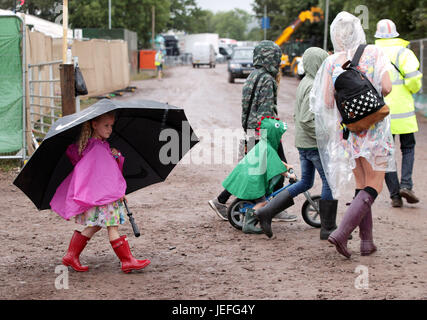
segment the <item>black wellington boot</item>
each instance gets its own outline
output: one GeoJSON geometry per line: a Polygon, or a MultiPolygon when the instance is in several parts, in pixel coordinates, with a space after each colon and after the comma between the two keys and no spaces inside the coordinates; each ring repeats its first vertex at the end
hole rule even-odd
{"type": "Polygon", "coordinates": [[[255,213],[256,218],[260,221],[260,225],[264,233],[270,238],[274,235],[273,234],[271,227],[272,220],[274,216],[286,209],[294,205],[293,199],[287,190],[284,190],[275,197],[270,201],[269,201],[267,205],[257,210],[255,213]]]}
{"type": "MultiPolygon", "coordinates": [[[[327,240],[330,234],[337,228],[336,221],[337,210],[338,200],[319,200],[319,211],[321,223],[320,238],[322,240],[327,240]]],[[[351,233],[348,238],[349,240],[353,239],[351,233]]]]}
{"type": "Polygon", "coordinates": [[[336,221],[337,208],[338,200],[319,200],[319,209],[321,226],[320,235],[320,240],[327,240],[330,234],[337,228],[336,221]]]}

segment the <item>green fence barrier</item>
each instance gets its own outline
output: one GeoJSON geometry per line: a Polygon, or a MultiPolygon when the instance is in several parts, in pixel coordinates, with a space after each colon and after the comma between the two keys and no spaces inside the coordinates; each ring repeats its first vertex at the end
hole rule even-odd
{"type": "Polygon", "coordinates": [[[24,101],[23,92],[23,74],[22,57],[23,53],[22,40],[22,22],[17,16],[0,16],[0,125],[0,154],[16,152],[23,148],[23,105],[24,101]]]}

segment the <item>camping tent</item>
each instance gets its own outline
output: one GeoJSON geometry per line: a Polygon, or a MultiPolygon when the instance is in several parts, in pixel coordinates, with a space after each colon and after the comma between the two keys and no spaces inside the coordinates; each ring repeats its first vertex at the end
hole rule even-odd
{"type": "MultiPolygon", "coordinates": [[[[26,25],[32,27],[34,31],[38,31],[53,38],[63,38],[63,28],[62,24],[60,24],[48,21],[29,14],[22,14],[18,13],[17,15],[21,15],[21,16],[25,21],[26,25]]],[[[0,16],[5,15],[14,15],[13,11],[0,9],[0,16]]],[[[73,29],[68,29],[67,39],[73,39],[73,29]]]]}

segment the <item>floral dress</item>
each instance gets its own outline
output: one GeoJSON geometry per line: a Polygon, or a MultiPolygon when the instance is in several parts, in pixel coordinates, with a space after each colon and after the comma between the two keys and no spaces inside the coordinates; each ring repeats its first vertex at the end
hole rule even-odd
{"type": "Polygon", "coordinates": [[[81,214],[75,216],[75,222],[82,225],[89,227],[96,227],[94,226],[103,227],[108,227],[117,226],[125,223],[125,210],[123,202],[120,200],[101,206],[96,206],[81,214]]]}

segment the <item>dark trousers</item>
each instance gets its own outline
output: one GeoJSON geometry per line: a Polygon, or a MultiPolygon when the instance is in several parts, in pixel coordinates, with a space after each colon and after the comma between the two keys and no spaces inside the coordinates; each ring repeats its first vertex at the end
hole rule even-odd
{"type": "MultiPolygon", "coordinates": [[[[404,188],[412,190],[413,186],[412,176],[414,161],[415,152],[415,148],[416,142],[414,133],[407,134],[400,134],[400,147],[402,155],[401,180],[399,184],[399,181],[397,172],[386,172],[385,177],[386,184],[390,193],[390,198],[400,197],[399,193],[400,189],[404,188]]],[[[393,134],[393,138],[395,137],[393,134]]]]}
{"type": "MultiPolygon", "coordinates": [[[[218,197],[218,201],[223,204],[225,204],[229,199],[232,195],[232,194],[225,189],[224,189],[218,197]]],[[[281,160],[287,163],[286,157],[285,156],[283,147],[281,142],[280,141],[279,146],[277,151],[281,160]]],[[[273,189],[277,190],[281,188],[280,184],[273,189]]],[[[259,141],[259,140],[255,140],[255,146],[259,141]]]]}

